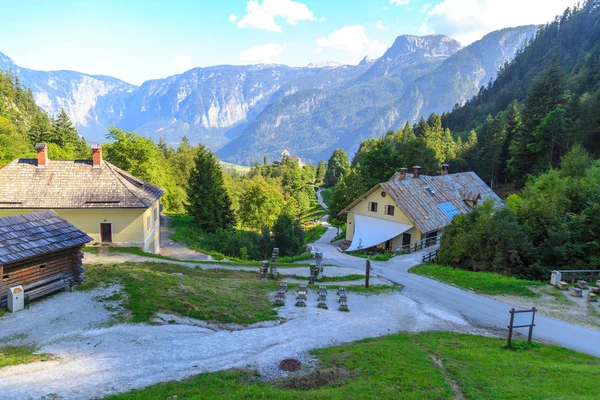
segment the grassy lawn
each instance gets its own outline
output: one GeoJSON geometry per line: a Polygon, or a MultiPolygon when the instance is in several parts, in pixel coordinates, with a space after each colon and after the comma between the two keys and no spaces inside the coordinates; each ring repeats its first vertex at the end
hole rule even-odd
{"type": "Polygon", "coordinates": [[[278,288],[278,281],[259,281],[257,273],[214,269],[208,270],[196,269],[161,263],[127,263],[112,265],[86,265],[86,281],[78,286],[78,290],[88,290],[104,284],[118,283],[124,286],[123,306],[129,313],[129,320],[133,322],[149,322],[157,312],[167,312],[211,322],[250,324],[261,321],[276,320],[278,316],[268,296],[278,288]]]}
{"type": "Polygon", "coordinates": [[[301,221],[301,222],[305,222],[313,220],[317,220],[321,218],[327,214],[327,212],[320,204],[317,200],[316,198],[316,194],[315,193],[315,198],[311,201],[311,205],[310,208],[307,213],[302,216],[301,221]]]}
{"type": "Polygon", "coordinates": [[[303,377],[263,383],[252,372],[237,370],[202,374],[183,381],[155,385],[148,388],[110,397],[110,399],[152,399],[179,398],[193,399],[216,398],[271,399],[452,399],[460,395],[467,399],[550,399],[597,398],[597,378],[600,374],[600,359],[550,345],[534,344],[530,347],[519,343],[518,350],[504,350],[505,339],[501,339],[442,332],[429,332],[417,334],[401,334],[360,341],[340,346],[316,350],[312,352],[320,361],[319,371],[303,377]]]}
{"type": "MultiPolygon", "coordinates": [[[[379,253],[371,256],[370,259],[373,261],[388,261],[395,256],[391,253],[379,253]]],[[[361,258],[366,259],[369,257],[367,254],[361,253],[345,253],[352,256],[361,258]]]]}
{"type": "Polygon", "coordinates": [[[319,239],[321,236],[327,232],[328,228],[320,224],[318,224],[305,228],[305,230],[304,243],[307,244],[312,243],[319,239]]]}
{"type": "Polygon", "coordinates": [[[437,280],[443,282],[448,283],[463,289],[467,289],[481,294],[498,295],[502,294],[533,297],[537,295],[528,287],[532,286],[542,286],[547,284],[537,281],[524,280],[487,272],[476,272],[432,264],[427,264],[411,268],[410,272],[437,280]]]}
{"type": "MultiPolygon", "coordinates": [[[[186,262],[200,264],[230,266],[255,266],[257,267],[261,265],[260,261],[243,260],[233,261],[209,261],[187,260],[182,260],[164,256],[157,254],[145,252],[139,248],[135,247],[108,247],[109,253],[122,254],[128,254],[168,261],[186,262]]],[[[305,253],[300,255],[291,257],[280,257],[277,264],[280,268],[304,266],[309,264],[295,264],[296,261],[310,260],[314,257],[309,253],[305,253]]],[[[82,251],[87,253],[98,254],[99,252],[99,247],[93,247],[89,246],[83,248],[82,251]]]]}
{"type": "Polygon", "coordinates": [[[8,346],[4,347],[0,347],[0,369],[8,366],[26,364],[41,361],[46,361],[49,357],[45,354],[32,354],[36,350],[36,346],[8,346]]]}

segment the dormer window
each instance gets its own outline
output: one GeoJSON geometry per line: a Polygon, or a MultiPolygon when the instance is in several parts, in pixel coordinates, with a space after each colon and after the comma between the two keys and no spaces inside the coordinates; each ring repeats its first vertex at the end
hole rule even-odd
{"type": "Polygon", "coordinates": [[[425,186],[424,189],[432,196],[434,196],[435,195],[435,191],[429,186],[425,186]]]}

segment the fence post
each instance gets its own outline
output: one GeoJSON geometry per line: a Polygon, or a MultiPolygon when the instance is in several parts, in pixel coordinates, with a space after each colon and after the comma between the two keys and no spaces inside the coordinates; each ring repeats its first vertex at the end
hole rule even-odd
{"type": "Polygon", "coordinates": [[[511,314],[510,323],[508,327],[509,328],[508,341],[508,348],[512,348],[512,338],[513,328],[514,318],[515,308],[513,308],[508,312],[511,314]]]}
{"type": "Polygon", "coordinates": [[[528,340],[528,344],[531,344],[533,328],[534,327],[535,315],[536,311],[537,311],[535,307],[532,307],[533,312],[531,324],[529,328],[528,340]]]}
{"type": "Polygon", "coordinates": [[[366,265],[365,284],[365,288],[367,288],[369,287],[370,269],[370,255],[369,257],[366,261],[366,265]]]}

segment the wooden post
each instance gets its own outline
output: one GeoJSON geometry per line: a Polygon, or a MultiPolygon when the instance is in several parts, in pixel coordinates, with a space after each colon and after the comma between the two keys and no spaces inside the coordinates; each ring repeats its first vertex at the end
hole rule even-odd
{"type": "Polygon", "coordinates": [[[510,323],[508,327],[509,328],[508,341],[507,347],[510,348],[512,348],[512,342],[513,326],[515,309],[516,308],[512,308],[509,312],[511,315],[510,319],[510,323]]]}
{"type": "Polygon", "coordinates": [[[369,287],[370,269],[370,255],[369,257],[366,261],[366,267],[365,284],[365,288],[367,288],[369,287]]]}
{"type": "Polygon", "coordinates": [[[534,324],[536,309],[535,307],[532,307],[533,312],[531,324],[529,328],[528,339],[528,343],[531,344],[532,336],[532,335],[534,324]]]}

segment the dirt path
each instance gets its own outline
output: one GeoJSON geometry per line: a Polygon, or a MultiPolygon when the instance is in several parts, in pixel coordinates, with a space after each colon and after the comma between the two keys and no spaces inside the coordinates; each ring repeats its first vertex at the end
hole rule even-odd
{"type": "Polygon", "coordinates": [[[194,251],[186,246],[171,239],[174,231],[169,228],[169,217],[165,215],[161,215],[161,237],[160,241],[161,245],[160,254],[164,256],[181,260],[213,261],[213,258],[209,255],[194,251]]]}

